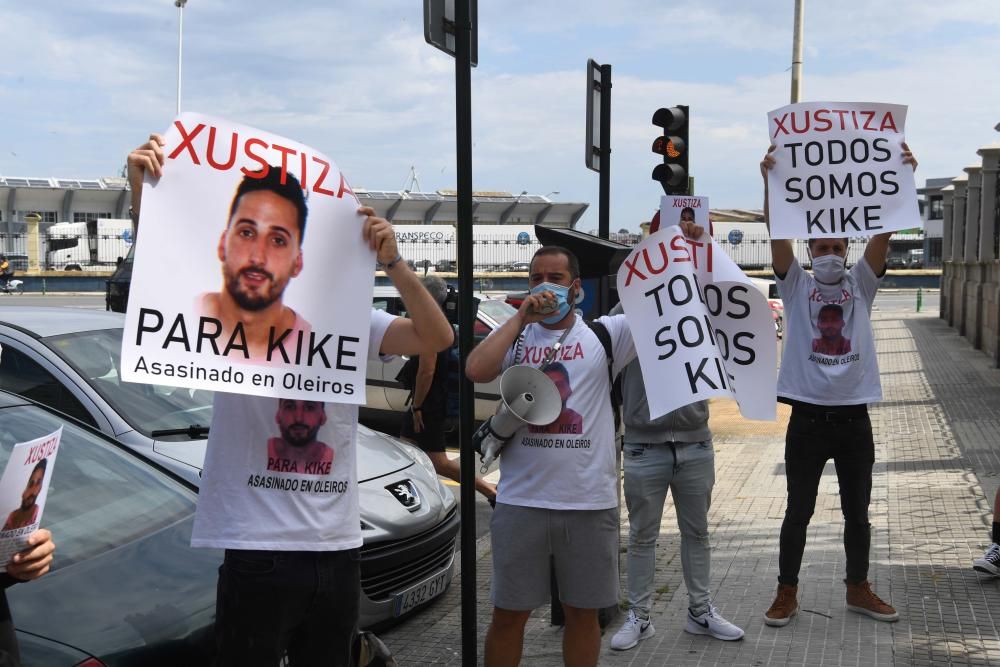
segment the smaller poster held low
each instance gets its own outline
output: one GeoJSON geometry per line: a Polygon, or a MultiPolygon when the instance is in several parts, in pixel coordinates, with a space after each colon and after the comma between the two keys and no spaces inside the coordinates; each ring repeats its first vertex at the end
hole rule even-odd
{"type": "Polygon", "coordinates": [[[776,339],[770,307],[762,294],[706,233],[698,239],[686,238],[677,223],[689,220],[709,229],[707,197],[662,197],[660,214],[661,229],[638,245],[621,266],[617,278],[619,295],[631,328],[645,382],[651,419],[691,403],[717,396],[735,398],[744,417],[769,421],[776,419],[776,339]]]}
{"type": "Polygon", "coordinates": [[[863,237],[921,226],[913,170],[902,162],[906,106],[870,103],[813,102],[788,105],[768,113],[769,142],[777,147],[773,154],[776,164],[768,173],[770,236],[776,239],[796,239],[831,237],[863,237]]]}
{"type": "Polygon", "coordinates": [[[0,512],[9,511],[0,532],[0,571],[5,571],[13,555],[25,548],[29,536],[38,529],[42,515],[61,437],[62,426],[57,431],[39,438],[14,445],[0,481],[0,512]]]}

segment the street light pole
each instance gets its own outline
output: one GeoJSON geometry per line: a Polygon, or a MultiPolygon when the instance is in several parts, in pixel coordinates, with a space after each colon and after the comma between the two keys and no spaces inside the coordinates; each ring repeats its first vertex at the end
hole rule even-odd
{"type": "Polygon", "coordinates": [[[791,103],[797,103],[801,100],[801,95],[802,53],[802,49],[804,22],[804,4],[805,0],[795,0],[795,10],[793,44],[791,88],[791,103]]]}
{"type": "Polygon", "coordinates": [[[182,58],[183,36],[183,19],[184,9],[188,0],[175,0],[174,4],[179,10],[178,50],[177,53],[177,82],[176,105],[176,112],[178,116],[181,111],[182,75],[182,58]]]}

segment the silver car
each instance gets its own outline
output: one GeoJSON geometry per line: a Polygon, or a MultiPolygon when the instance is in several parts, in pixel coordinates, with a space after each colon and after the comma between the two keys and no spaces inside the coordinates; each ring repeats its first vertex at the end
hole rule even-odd
{"type": "MultiPolygon", "coordinates": [[[[120,382],[119,365],[124,314],[70,308],[4,307],[0,314],[0,387],[52,407],[102,431],[196,485],[200,478],[212,408],[212,392],[120,382]]],[[[367,626],[406,614],[444,591],[451,583],[459,520],[457,503],[452,493],[440,482],[429,459],[419,449],[359,424],[357,457],[363,539],[361,568],[362,582],[361,625],[367,626]]]]}

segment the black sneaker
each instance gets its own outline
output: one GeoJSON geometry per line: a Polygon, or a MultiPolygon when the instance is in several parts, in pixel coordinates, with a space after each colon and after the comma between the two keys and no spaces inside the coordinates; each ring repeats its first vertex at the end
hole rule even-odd
{"type": "Polygon", "coordinates": [[[992,543],[981,558],[974,559],[973,568],[977,571],[996,576],[1000,576],[1000,544],[992,543]]]}

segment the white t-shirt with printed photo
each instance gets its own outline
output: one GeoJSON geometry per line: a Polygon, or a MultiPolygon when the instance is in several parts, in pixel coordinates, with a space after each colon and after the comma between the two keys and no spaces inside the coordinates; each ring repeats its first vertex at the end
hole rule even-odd
{"type": "Polygon", "coordinates": [[[784,279],[776,276],[779,292],[784,302],[785,330],[782,361],[778,379],[777,396],[817,405],[859,405],[881,401],[882,394],[870,315],[873,302],[882,278],[876,276],[866,260],[862,259],[847,272],[840,285],[825,285],[818,282],[794,260],[784,279]]]}
{"type": "MultiPolygon", "coordinates": [[[[357,483],[356,447],[357,429],[357,405],[325,403],[325,420],[310,446],[303,448],[303,456],[285,457],[277,418],[280,399],[216,392],[207,450],[192,538],[193,547],[295,551],[336,551],[358,547],[362,544],[357,483]]],[[[368,358],[377,358],[385,331],[395,318],[382,311],[372,310],[368,358]]],[[[366,391],[364,385],[353,390],[366,391]]]]}
{"type": "MultiPolygon", "coordinates": [[[[574,323],[552,363],[546,371],[559,387],[564,400],[563,411],[554,423],[547,427],[523,426],[501,451],[498,502],[538,508],[599,510],[617,507],[617,476],[613,413],[611,405],[606,352],[600,341],[578,314],[574,323]]],[[[549,330],[538,324],[526,326],[518,360],[521,365],[540,367],[548,350],[559,340],[565,330],[549,330]]],[[[612,345],[615,375],[637,355],[624,314],[597,319],[608,329],[612,345]]],[[[504,370],[514,364],[515,345],[506,355],[503,365],[504,370]]]]}

